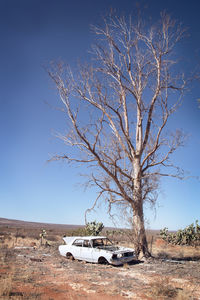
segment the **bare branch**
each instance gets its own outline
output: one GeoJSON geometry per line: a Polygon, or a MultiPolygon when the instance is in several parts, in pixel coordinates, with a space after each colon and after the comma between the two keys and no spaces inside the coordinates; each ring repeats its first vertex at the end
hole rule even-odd
{"type": "Polygon", "coordinates": [[[159,24],[147,25],[139,18],[134,23],[130,17],[127,22],[126,17],[118,17],[111,14],[105,20],[105,26],[101,28],[93,27],[98,40],[92,49],[93,63],[85,66],[79,66],[77,74],[60,64],[48,73],[56,85],[67,116],[71,126],[66,135],[59,136],[66,145],[66,154],[53,156],[53,160],[64,159],[70,163],[84,163],[91,167],[91,173],[90,184],[98,187],[99,193],[92,207],[86,213],[95,207],[97,202],[101,197],[105,197],[110,212],[113,205],[125,207],[133,213],[133,221],[138,250],[148,254],[144,225],[143,205],[147,200],[153,205],[157,199],[160,176],[169,176],[179,178],[183,177],[182,171],[171,162],[171,156],[183,143],[183,135],[179,130],[171,135],[165,130],[171,115],[179,108],[182,103],[186,82],[183,74],[177,76],[172,68],[177,63],[173,56],[173,52],[176,45],[184,36],[185,30],[167,14],[163,12],[159,24]],[[73,147],[74,151],[68,151],[69,147],[73,147]]]}

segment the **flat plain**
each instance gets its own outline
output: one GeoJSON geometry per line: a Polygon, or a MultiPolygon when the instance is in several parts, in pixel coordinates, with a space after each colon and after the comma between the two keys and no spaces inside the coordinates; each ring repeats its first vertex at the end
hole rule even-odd
{"type": "MultiPolygon", "coordinates": [[[[148,231],[149,247],[153,257],[145,261],[140,261],[136,260],[123,266],[116,267],[109,265],[101,265],[88,263],[80,261],[71,261],[59,255],[58,246],[63,243],[62,238],[64,234],[68,235],[80,233],[80,226],[68,225],[46,224],[5,219],[1,218],[0,221],[0,299],[30,300],[37,299],[46,300],[85,299],[104,300],[137,299],[200,299],[200,247],[182,246],[169,245],[159,238],[159,233],[154,231],[148,231]],[[42,229],[46,229],[47,235],[42,245],[39,236],[42,229]]],[[[104,233],[110,234],[110,238],[121,245],[132,246],[129,240],[122,235],[119,231],[112,229],[106,229],[104,233]]]]}

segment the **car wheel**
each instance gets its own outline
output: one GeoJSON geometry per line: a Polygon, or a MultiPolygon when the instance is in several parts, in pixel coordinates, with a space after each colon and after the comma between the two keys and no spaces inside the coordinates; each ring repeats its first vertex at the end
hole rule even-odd
{"type": "Polygon", "coordinates": [[[101,264],[108,264],[108,261],[105,259],[107,258],[101,257],[98,259],[98,263],[101,264]]]}
{"type": "Polygon", "coordinates": [[[67,259],[74,260],[74,258],[72,254],[71,253],[67,253],[66,255],[67,259]]]}

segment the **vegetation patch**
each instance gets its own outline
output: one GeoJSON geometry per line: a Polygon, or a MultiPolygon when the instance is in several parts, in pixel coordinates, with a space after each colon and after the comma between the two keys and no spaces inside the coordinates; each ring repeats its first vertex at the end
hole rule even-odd
{"type": "Polygon", "coordinates": [[[169,233],[167,228],[166,227],[160,231],[160,235],[162,239],[168,243],[176,245],[190,245],[195,246],[200,245],[200,225],[198,224],[198,220],[196,220],[195,225],[193,223],[185,228],[183,229],[179,229],[177,232],[173,233],[169,233]]]}
{"type": "Polygon", "coordinates": [[[196,299],[192,297],[192,292],[189,292],[181,288],[172,286],[170,283],[168,278],[163,278],[165,279],[157,280],[156,281],[151,283],[149,292],[149,296],[153,297],[153,299],[172,299],[181,300],[196,299]]]}

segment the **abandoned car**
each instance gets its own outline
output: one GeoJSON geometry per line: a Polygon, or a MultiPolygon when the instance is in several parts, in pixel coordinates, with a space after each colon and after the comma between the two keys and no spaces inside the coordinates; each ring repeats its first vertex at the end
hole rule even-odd
{"type": "Polygon", "coordinates": [[[106,264],[109,263],[113,265],[121,265],[128,262],[132,261],[135,257],[135,253],[133,249],[121,247],[113,245],[111,241],[107,238],[103,236],[89,236],[85,237],[64,237],[65,245],[59,245],[59,251],[61,255],[73,260],[73,259],[82,260],[89,262],[106,264]]]}

